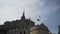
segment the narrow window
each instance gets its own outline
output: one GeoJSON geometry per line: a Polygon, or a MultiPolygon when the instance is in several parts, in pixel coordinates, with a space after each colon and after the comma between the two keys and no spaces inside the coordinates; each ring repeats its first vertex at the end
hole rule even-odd
{"type": "Polygon", "coordinates": [[[24,33],[25,34],[25,30],[24,33]]]}
{"type": "Polygon", "coordinates": [[[22,34],[22,32],[19,33],[22,34]]]}
{"type": "Polygon", "coordinates": [[[26,28],[28,28],[27,25],[26,28]]]}

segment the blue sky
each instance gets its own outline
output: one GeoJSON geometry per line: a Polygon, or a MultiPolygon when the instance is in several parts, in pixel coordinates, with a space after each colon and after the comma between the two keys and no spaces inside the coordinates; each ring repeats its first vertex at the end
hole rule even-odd
{"type": "Polygon", "coordinates": [[[49,16],[47,20],[46,19],[45,24],[50,28],[48,29],[52,29],[50,30],[56,33],[58,30],[58,25],[60,25],[60,10],[57,10],[57,12],[55,12],[49,16]]]}
{"type": "Polygon", "coordinates": [[[36,26],[38,24],[44,23],[47,27],[48,26],[51,31],[57,33],[58,31],[58,27],[56,26],[60,25],[60,20],[59,22],[60,18],[59,19],[60,15],[60,0],[0,0],[0,24],[2,24],[6,21],[10,21],[18,19],[20,19],[22,15],[24,8],[25,10],[25,15],[27,19],[31,18],[31,20],[35,22],[36,26]],[[38,23],[37,19],[40,15],[42,17],[40,19],[42,20],[39,22],[38,23]]]}

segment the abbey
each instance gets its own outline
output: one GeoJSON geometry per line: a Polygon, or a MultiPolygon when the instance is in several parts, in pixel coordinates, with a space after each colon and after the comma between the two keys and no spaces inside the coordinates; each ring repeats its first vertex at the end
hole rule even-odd
{"type": "Polygon", "coordinates": [[[35,25],[35,24],[32,20],[28,19],[25,18],[25,16],[24,11],[22,17],[21,15],[21,20],[9,21],[4,22],[4,25],[0,25],[0,34],[49,34],[49,30],[47,26],[46,26],[42,23],[39,25],[35,25]]]}

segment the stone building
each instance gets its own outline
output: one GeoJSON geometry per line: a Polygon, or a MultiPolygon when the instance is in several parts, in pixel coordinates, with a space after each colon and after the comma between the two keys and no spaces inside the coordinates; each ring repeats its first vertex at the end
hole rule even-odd
{"type": "Polygon", "coordinates": [[[34,23],[34,22],[29,19],[25,19],[25,16],[23,11],[23,14],[21,18],[21,20],[11,21],[13,22],[7,21],[4,23],[5,27],[3,27],[7,30],[6,34],[29,34],[30,33],[29,29],[33,26],[35,26],[34,23]]]}
{"type": "MultiPolygon", "coordinates": [[[[34,30],[38,32],[35,34],[49,34],[49,32],[48,27],[47,27],[43,24],[39,25],[35,25],[35,24],[32,20],[28,19],[25,18],[25,15],[23,11],[23,16],[22,14],[21,20],[9,21],[4,22],[4,25],[0,25],[0,34],[31,34],[31,32],[34,32],[29,29],[34,28],[33,30],[39,28],[39,30],[34,30]],[[40,29],[40,27],[41,27],[41,28],[40,29]]],[[[34,34],[36,32],[32,33],[34,34]]]]}
{"type": "Polygon", "coordinates": [[[0,25],[0,34],[5,34],[6,31],[4,29],[4,25],[0,25]]]}
{"type": "Polygon", "coordinates": [[[30,34],[49,34],[49,31],[47,26],[46,26],[42,23],[39,25],[37,25],[35,26],[30,29],[30,34]]]}

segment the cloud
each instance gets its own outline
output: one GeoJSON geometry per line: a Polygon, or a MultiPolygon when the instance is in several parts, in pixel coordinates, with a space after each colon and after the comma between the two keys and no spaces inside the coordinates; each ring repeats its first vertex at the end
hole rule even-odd
{"type": "MultiPolygon", "coordinates": [[[[0,16],[1,14],[0,19],[1,22],[0,23],[1,25],[4,21],[17,19],[21,17],[20,16],[22,15],[23,8],[24,9],[26,10],[24,11],[29,13],[28,10],[29,10],[33,11],[31,9],[34,9],[30,6],[33,6],[35,4],[36,0],[0,0],[0,16]],[[30,7],[31,7],[32,8],[30,8],[30,7]]],[[[32,12],[31,11],[31,13],[32,13],[32,12]]]]}
{"type": "MultiPolygon", "coordinates": [[[[28,18],[28,17],[31,17],[31,19],[33,20],[32,18],[36,19],[38,16],[41,16],[41,20],[43,23],[45,20],[47,20],[48,16],[51,15],[59,7],[58,1],[57,0],[5,0],[3,1],[3,0],[0,0],[0,6],[1,8],[0,8],[0,14],[2,18],[4,16],[4,17],[7,16],[7,18],[9,17],[10,19],[8,19],[9,20],[17,19],[20,18],[20,16],[22,15],[22,11],[23,11],[23,9],[25,9],[26,16],[28,18]],[[14,18],[12,18],[14,16],[14,18]]],[[[5,18],[3,18],[4,20],[5,18]]],[[[6,19],[7,20],[7,19],[6,19]]],[[[35,20],[34,21],[35,21],[35,20]]]]}
{"type": "Polygon", "coordinates": [[[58,10],[60,7],[60,0],[0,0],[0,24],[2,24],[6,21],[10,21],[18,19],[20,19],[20,18],[22,15],[24,8],[25,10],[25,14],[26,18],[31,18],[31,21],[32,19],[35,23],[36,24],[40,24],[42,21],[44,23],[47,19],[48,21],[49,16],[53,14],[55,12],[60,11],[58,10]],[[38,23],[37,19],[40,15],[42,17],[40,19],[42,20],[39,22],[38,23]]]}

